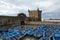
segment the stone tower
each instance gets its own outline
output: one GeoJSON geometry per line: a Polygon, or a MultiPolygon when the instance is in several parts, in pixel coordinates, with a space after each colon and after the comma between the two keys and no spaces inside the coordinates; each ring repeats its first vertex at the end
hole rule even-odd
{"type": "Polygon", "coordinates": [[[39,10],[39,8],[36,10],[28,10],[29,14],[30,19],[31,18],[35,18],[35,21],[41,21],[41,12],[43,11],[39,10]]]}

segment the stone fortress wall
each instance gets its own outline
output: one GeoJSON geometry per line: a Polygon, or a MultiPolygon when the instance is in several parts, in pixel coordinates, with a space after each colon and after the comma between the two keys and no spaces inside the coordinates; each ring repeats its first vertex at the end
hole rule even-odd
{"type": "Polygon", "coordinates": [[[24,13],[20,13],[16,16],[0,16],[0,27],[8,27],[9,25],[9,27],[13,26],[22,25],[38,25],[42,24],[55,25],[60,25],[60,22],[54,22],[44,21],[40,20],[42,19],[41,16],[42,10],[36,9],[38,10],[28,10],[29,14],[29,17],[27,17],[24,13]]]}

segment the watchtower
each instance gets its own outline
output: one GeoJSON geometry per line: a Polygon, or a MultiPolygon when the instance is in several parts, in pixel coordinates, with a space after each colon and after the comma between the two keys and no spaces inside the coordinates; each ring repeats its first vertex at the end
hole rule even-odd
{"type": "Polygon", "coordinates": [[[36,22],[37,21],[41,21],[41,12],[43,11],[39,10],[39,8],[36,10],[28,10],[29,14],[30,19],[31,18],[34,18],[36,22]]]}

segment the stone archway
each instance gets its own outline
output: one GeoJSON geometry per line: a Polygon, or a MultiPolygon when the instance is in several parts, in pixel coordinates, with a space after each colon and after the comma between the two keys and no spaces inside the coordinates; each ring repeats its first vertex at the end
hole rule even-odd
{"type": "Polygon", "coordinates": [[[21,21],[21,25],[25,25],[25,21],[21,21]]]}

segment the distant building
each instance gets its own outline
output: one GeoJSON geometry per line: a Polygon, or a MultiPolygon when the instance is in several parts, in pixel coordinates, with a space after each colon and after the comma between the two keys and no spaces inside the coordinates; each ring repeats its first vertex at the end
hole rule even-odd
{"type": "Polygon", "coordinates": [[[13,23],[17,22],[21,22],[22,25],[25,21],[41,21],[41,13],[42,11],[38,9],[36,10],[28,10],[29,14],[29,17],[27,17],[24,13],[20,13],[16,16],[0,16],[0,25],[5,24],[13,23]]]}
{"type": "Polygon", "coordinates": [[[51,22],[60,22],[60,19],[44,19],[44,21],[51,22]]]}

